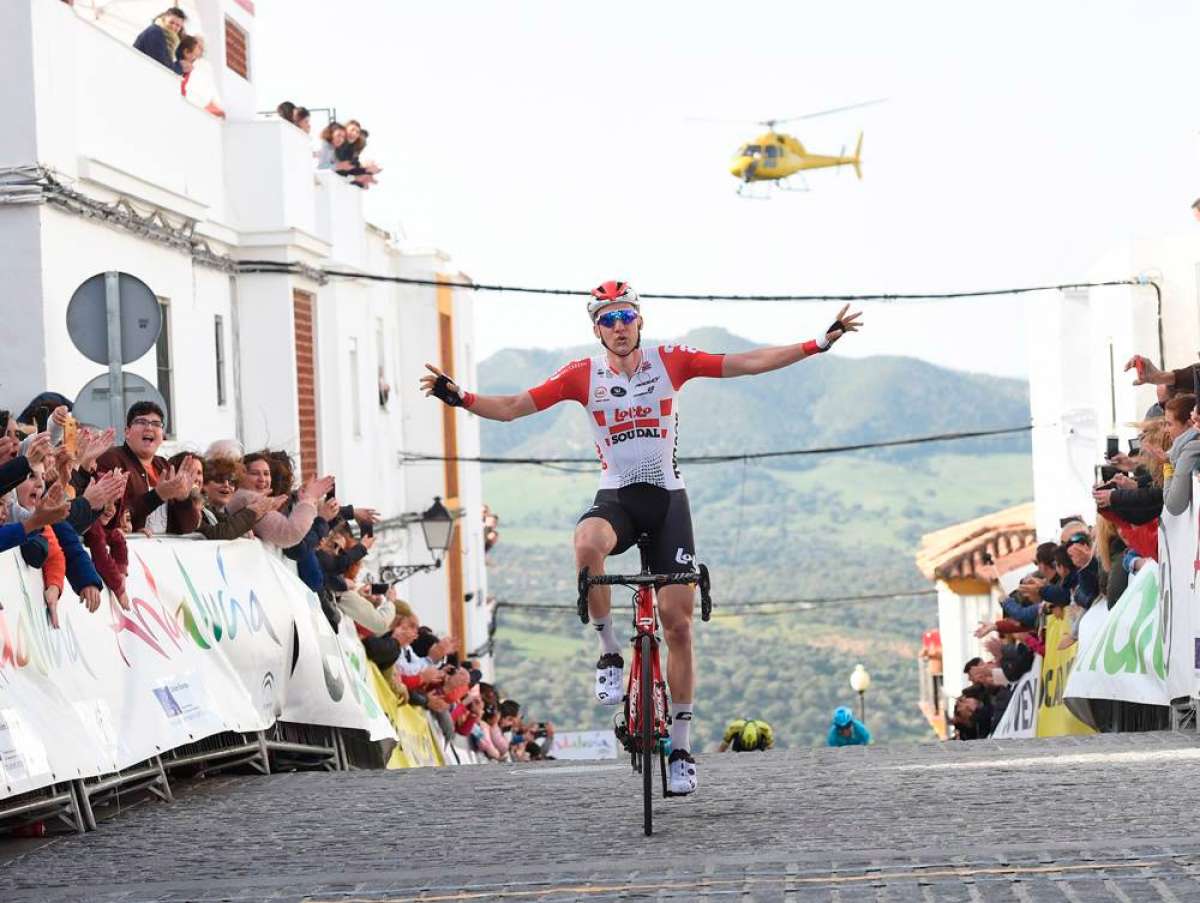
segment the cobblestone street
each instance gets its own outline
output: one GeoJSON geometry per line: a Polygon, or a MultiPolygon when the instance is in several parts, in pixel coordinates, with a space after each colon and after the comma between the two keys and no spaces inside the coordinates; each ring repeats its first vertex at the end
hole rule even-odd
{"type": "Polygon", "coordinates": [[[102,824],[98,832],[32,844],[0,843],[0,899],[7,901],[291,901],[732,899],[737,900],[1150,900],[1200,900],[1200,741],[1192,735],[1162,733],[1069,739],[811,750],[702,757],[698,796],[657,802],[655,837],[641,836],[640,787],[625,764],[607,763],[215,778],[178,787],[174,805],[146,803],[102,824]]]}

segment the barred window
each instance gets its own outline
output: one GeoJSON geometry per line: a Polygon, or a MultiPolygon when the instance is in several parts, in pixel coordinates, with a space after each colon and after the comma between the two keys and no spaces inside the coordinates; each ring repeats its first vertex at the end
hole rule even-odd
{"type": "Polygon", "coordinates": [[[247,33],[231,19],[225,18],[225,54],[226,64],[228,68],[245,79],[249,80],[248,63],[249,58],[247,33]]]}

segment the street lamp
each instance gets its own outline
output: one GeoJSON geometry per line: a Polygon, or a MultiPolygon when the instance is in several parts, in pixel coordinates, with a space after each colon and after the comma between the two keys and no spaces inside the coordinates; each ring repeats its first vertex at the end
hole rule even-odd
{"type": "Polygon", "coordinates": [[[399,582],[417,573],[435,570],[441,567],[443,559],[451,545],[454,531],[454,519],[451,513],[442,505],[440,497],[435,496],[433,504],[417,517],[405,516],[410,523],[414,521],[420,524],[427,547],[434,560],[431,564],[386,565],[381,567],[380,572],[381,579],[386,582],[399,582]]]}
{"type": "Polygon", "coordinates": [[[850,678],[850,684],[853,690],[859,694],[860,702],[860,720],[865,724],[865,692],[869,688],[871,681],[870,675],[866,670],[862,664],[857,664],[850,678]]]}

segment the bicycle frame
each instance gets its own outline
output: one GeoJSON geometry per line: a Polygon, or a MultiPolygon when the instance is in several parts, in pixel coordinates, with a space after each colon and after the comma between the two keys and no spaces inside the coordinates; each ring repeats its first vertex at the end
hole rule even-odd
{"type": "Polygon", "coordinates": [[[667,780],[667,756],[670,750],[669,727],[670,721],[667,690],[660,663],[656,595],[656,588],[677,584],[695,584],[701,593],[701,620],[709,621],[712,607],[708,568],[700,563],[696,571],[658,575],[651,573],[646,559],[647,537],[643,534],[637,541],[642,554],[641,571],[638,575],[589,575],[587,566],[581,569],[578,578],[577,612],[582,624],[589,622],[588,597],[590,587],[604,585],[621,585],[634,588],[634,646],[628,685],[623,702],[624,727],[617,726],[617,736],[630,754],[634,771],[642,773],[644,833],[648,836],[652,833],[652,779],[650,771],[652,757],[657,754],[659,760],[663,797],[669,796],[667,780]]]}
{"type": "MultiPolygon", "coordinates": [[[[635,757],[640,753],[651,755],[657,751],[663,752],[663,741],[669,737],[669,718],[666,686],[660,663],[660,645],[654,589],[647,584],[638,587],[634,595],[634,627],[633,650],[628,689],[625,697],[626,729],[632,738],[635,757]],[[648,638],[649,672],[655,711],[648,713],[651,720],[651,734],[655,741],[653,750],[640,749],[643,732],[642,718],[647,716],[640,707],[643,666],[643,637],[648,638]]],[[[635,768],[639,768],[639,763],[635,762],[635,768]]]]}

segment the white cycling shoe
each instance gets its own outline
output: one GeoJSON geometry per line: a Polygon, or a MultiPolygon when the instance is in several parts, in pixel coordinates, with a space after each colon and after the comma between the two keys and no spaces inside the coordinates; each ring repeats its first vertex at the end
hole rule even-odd
{"type": "Polygon", "coordinates": [[[611,653],[602,655],[597,663],[594,688],[595,696],[598,702],[607,706],[615,706],[621,704],[624,692],[623,671],[624,662],[619,653],[611,653]]]}
{"type": "Polygon", "coordinates": [[[697,769],[694,760],[687,750],[673,750],[669,757],[668,788],[668,793],[672,795],[687,795],[693,793],[697,788],[697,769]]]}

